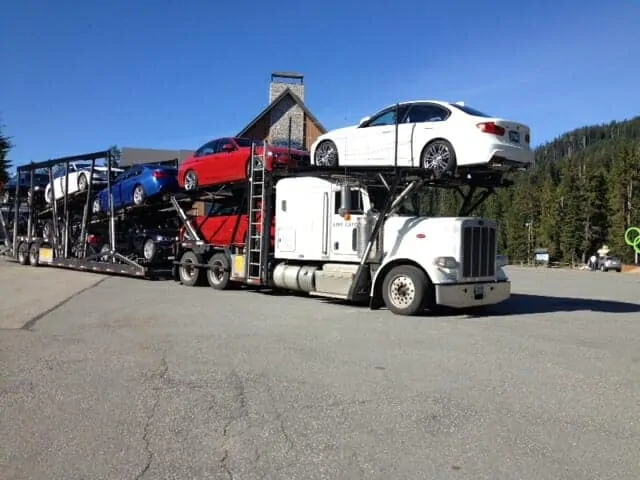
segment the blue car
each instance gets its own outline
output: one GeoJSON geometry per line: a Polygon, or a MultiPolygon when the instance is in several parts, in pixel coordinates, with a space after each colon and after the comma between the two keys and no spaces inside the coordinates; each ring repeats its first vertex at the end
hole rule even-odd
{"type": "MultiPolygon", "coordinates": [[[[177,169],[165,166],[152,164],[139,164],[132,166],[119,175],[114,181],[111,187],[113,197],[114,209],[119,209],[131,206],[138,206],[156,198],[160,195],[177,192],[179,188],[177,180],[177,169]]],[[[94,200],[92,209],[94,213],[109,212],[108,193],[106,188],[98,192],[94,200]]]]}

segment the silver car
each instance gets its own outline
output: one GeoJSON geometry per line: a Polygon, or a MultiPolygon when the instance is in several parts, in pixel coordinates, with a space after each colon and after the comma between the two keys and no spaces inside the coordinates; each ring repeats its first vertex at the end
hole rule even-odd
{"type": "Polygon", "coordinates": [[[601,258],[599,262],[599,267],[602,272],[606,272],[610,270],[613,270],[617,272],[621,272],[622,265],[620,259],[616,257],[611,256],[607,256],[601,258]]]}

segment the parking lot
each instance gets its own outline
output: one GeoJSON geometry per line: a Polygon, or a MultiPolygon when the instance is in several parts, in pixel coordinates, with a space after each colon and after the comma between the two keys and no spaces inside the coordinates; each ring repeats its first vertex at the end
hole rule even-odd
{"type": "Polygon", "coordinates": [[[154,282],[0,263],[1,376],[0,383],[0,479],[185,479],[428,479],[640,479],[638,452],[640,441],[640,275],[510,268],[514,297],[485,316],[406,317],[308,298],[184,287],[171,282],[154,282]],[[22,286],[42,282],[31,290],[22,286]]]}

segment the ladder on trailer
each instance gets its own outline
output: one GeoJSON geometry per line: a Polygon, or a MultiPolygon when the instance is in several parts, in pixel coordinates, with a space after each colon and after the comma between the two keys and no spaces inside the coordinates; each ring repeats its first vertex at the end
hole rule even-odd
{"type": "Polygon", "coordinates": [[[247,244],[245,261],[246,269],[246,283],[253,285],[268,285],[268,256],[271,236],[271,185],[266,168],[266,156],[267,146],[266,141],[263,145],[262,155],[256,155],[255,143],[252,145],[249,172],[249,195],[247,244]]]}

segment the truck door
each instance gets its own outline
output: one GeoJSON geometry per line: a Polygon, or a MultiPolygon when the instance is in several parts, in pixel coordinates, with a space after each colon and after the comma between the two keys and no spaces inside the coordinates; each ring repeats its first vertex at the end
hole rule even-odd
{"type": "Polygon", "coordinates": [[[352,261],[357,262],[359,259],[357,249],[358,238],[357,235],[357,225],[358,217],[362,217],[364,213],[362,205],[362,199],[361,192],[357,189],[351,189],[351,206],[350,215],[346,218],[340,215],[341,199],[341,192],[337,191],[333,193],[333,200],[331,222],[330,249],[332,260],[352,261]]]}

